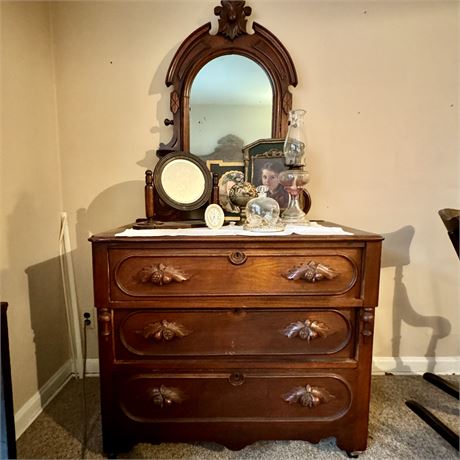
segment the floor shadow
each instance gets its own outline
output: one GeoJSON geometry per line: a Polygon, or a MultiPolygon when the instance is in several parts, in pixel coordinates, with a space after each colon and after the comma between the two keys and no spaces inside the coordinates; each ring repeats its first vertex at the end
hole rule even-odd
{"type": "MultiPolygon", "coordinates": [[[[414,226],[405,226],[394,232],[383,235],[385,239],[383,244],[382,259],[382,268],[389,267],[395,267],[393,302],[393,322],[392,355],[398,361],[397,371],[411,371],[411,369],[404,365],[400,357],[401,337],[402,324],[404,323],[410,326],[431,328],[432,332],[425,356],[428,357],[436,357],[436,352],[437,344],[439,340],[449,335],[451,328],[450,322],[444,317],[433,315],[422,315],[415,310],[411,303],[404,281],[404,267],[410,263],[410,248],[415,232],[414,226]]],[[[428,371],[433,371],[434,363],[430,363],[428,371]]]]}

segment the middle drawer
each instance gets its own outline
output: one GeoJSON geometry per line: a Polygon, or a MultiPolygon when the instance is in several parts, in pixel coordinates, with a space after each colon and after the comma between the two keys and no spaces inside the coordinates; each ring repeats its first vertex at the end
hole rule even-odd
{"type": "Polygon", "coordinates": [[[338,358],[352,358],[354,354],[352,335],[355,313],[355,309],[323,309],[269,310],[226,309],[228,310],[138,311],[116,310],[114,315],[115,325],[115,356],[117,360],[148,359],[163,357],[249,356],[266,355],[333,355],[338,358]]]}

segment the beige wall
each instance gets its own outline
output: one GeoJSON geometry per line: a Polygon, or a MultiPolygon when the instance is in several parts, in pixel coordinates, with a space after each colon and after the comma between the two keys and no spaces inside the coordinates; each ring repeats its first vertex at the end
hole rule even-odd
{"type": "Polygon", "coordinates": [[[1,6],[2,20],[2,131],[0,229],[1,299],[9,303],[8,315],[15,410],[20,409],[59,369],[69,358],[67,332],[60,274],[58,243],[62,197],[58,150],[54,70],[48,3],[3,2],[1,6]]]}
{"type": "MultiPolygon", "coordinates": [[[[458,56],[458,2],[400,1],[334,2],[250,0],[254,19],[272,31],[286,46],[295,62],[300,82],[293,92],[294,106],[306,109],[309,144],[310,190],[314,203],[309,217],[329,220],[386,234],[379,310],[377,316],[374,356],[460,356],[458,295],[459,264],[437,211],[445,207],[459,208],[458,163],[459,140],[458,123],[458,56]]],[[[63,208],[69,213],[79,300],[82,310],[93,305],[89,234],[130,222],[143,214],[143,173],[155,164],[154,152],[160,142],[169,142],[170,130],[163,126],[163,118],[170,117],[168,93],[163,81],[170,61],[181,41],[196,28],[213,18],[213,8],[218,1],[166,1],[140,2],[53,2],[51,6],[55,60],[63,208]]],[[[38,161],[31,140],[26,151],[12,160],[18,182],[7,198],[31,186],[21,179],[24,167],[38,161]]],[[[8,129],[32,137],[38,126],[19,124],[8,129]]],[[[40,224],[52,227],[54,205],[51,199],[49,214],[39,218],[40,224]]],[[[22,23],[29,35],[45,41],[44,32],[22,23]]],[[[94,330],[90,333],[89,357],[98,356],[94,330]]],[[[52,237],[39,226],[40,235],[34,235],[29,246],[52,237]]],[[[35,95],[52,106],[53,96],[41,91],[35,95]]],[[[38,7],[28,6],[30,15],[38,22],[38,7]]],[[[46,245],[42,245],[28,256],[36,259],[46,245]]],[[[39,190],[35,197],[47,196],[48,190],[39,190]]],[[[48,130],[52,121],[45,118],[41,121],[48,130]]],[[[20,286],[9,287],[19,297],[20,286]]],[[[51,132],[48,141],[56,148],[51,132]]]]}

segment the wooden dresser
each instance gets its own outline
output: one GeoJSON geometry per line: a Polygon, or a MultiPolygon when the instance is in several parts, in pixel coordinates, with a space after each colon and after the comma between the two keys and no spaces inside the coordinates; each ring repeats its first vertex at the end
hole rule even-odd
{"type": "Polygon", "coordinates": [[[114,237],[115,231],[92,236],[95,301],[98,312],[99,347],[104,451],[110,454],[130,448],[135,442],[216,441],[234,450],[258,440],[305,440],[315,443],[325,437],[336,436],[338,447],[353,455],[367,448],[374,312],[378,300],[381,236],[347,228],[354,234],[345,236],[160,237],[114,237]]]}

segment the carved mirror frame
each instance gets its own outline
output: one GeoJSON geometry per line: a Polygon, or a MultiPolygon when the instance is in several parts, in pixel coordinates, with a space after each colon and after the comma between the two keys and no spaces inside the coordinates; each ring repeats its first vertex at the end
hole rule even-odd
{"type": "Polygon", "coordinates": [[[211,21],[197,29],[185,39],[176,52],[169,67],[165,80],[166,86],[173,88],[170,97],[170,108],[174,119],[164,119],[165,126],[173,125],[173,136],[168,144],[161,143],[157,153],[160,158],[171,151],[190,151],[190,128],[189,105],[190,93],[193,81],[200,70],[211,60],[224,55],[235,54],[244,56],[258,63],[265,71],[271,83],[273,92],[272,115],[272,128],[271,137],[276,138],[285,137],[288,123],[288,114],[292,107],[292,95],[289,90],[289,86],[297,86],[297,75],[292,59],[284,46],[271,32],[256,22],[253,22],[253,34],[246,31],[247,18],[253,10],[242,1],[221,0],[221,6],[214,7],[214,15],[219,16],[218,30],[215,35],[210,35],[211,21]]]}

